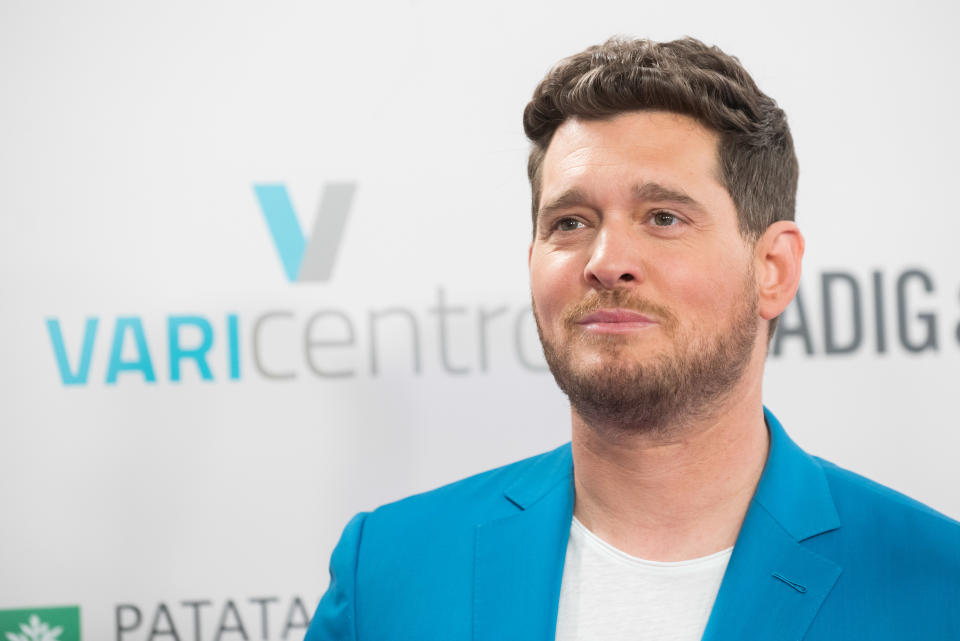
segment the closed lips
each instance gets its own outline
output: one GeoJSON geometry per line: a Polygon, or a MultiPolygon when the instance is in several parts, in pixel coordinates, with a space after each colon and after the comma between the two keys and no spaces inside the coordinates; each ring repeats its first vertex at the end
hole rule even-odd
{"type": "Polygon", "coordinates": [[[593,312],[584,316],[577,322],[582,325],[603,324],[653,324],[655,321],[644,315],[635,311],[624,309],[606,309],[593,312]]]}

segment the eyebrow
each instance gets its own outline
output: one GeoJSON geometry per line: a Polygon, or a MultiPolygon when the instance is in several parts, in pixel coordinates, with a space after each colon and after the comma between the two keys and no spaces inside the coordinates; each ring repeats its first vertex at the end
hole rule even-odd
{"type": "Polygon", "coordinates": [[[561,210],[573,207],[586,205],[589,202],[586,196],[581,190],[574,188],[570,188],[552,200],[547,205],[542,205],[538,211],[538,218],[557,210],[561,210]]]}
{"type": "Polygon", "coordinates": [[[658,183],[650,182],[635,185],[632,190],[635,200],[646,201],[665,201],[688,205],[702,209],[700,203],[681,190],[667,187],[658,183]]]}
{"type": "MultiPolygon", "coordinates": [[[[699,202],[681,190],[668,187],[656,182],[646,182],[633,185],[631,191],[635,201],[654,201],[669,202],[687,205],[702,211],[703,207],[699,202]]],[[[538,218],[555,211],[580,206],[590,206],[589,200],[584,192],[576,188],[571,188],[541,207],[538,212],[538,218]]]]}

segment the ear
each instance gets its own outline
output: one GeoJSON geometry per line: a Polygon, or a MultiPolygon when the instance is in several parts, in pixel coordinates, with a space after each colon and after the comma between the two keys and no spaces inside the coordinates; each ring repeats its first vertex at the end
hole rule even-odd
{"type": "Polygon", "coordinates": [[[801,271],[801,263],[804,251],[805,241],[797,225],[791,221],[778,221],[771,225],[756,243],[754,254],[754,262],[758,288],[760,316],[767,320],[773,319],[781,314],[793,298],[799,286],[801,271]]]}
{"type": "Polygon", "coordinates": [[[531,242],[528,249],[528,272],[529,270],[531,265],[532,259],[533,246],[533,242],[531,242]]]}

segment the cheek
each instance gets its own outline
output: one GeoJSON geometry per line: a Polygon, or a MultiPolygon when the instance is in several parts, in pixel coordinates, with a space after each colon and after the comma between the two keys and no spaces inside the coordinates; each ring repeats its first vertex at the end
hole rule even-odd
{"type": "Polygon", "coordinates": [[[579,301],[582,297],[581,286],[583,269],[573,256],[558,253],[550,254],[538,254],[534,253],[530,265],[530,279],[531,293],[539,315],[544,323],[557,321],[562,312],[569,304],[579,301]]]}
{"type": "Polygon", "coordinates": [[[690,322],[699,323],[710,318],[723,319],[743,295],[743,284],[746,273],[742,265],[734,265],[731,261],[718,256],[703,260],[701,256],[698,260],[663,260],[648,273],[651,280],[655,278],[658,282],[657,289],[664,295],[663,302],[680,314],[682,323],[685,316],[690,322]]]}

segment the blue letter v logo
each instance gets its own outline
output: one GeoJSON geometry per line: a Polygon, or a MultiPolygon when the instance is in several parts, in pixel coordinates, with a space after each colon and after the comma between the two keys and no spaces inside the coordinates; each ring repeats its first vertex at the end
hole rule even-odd
{"type": "Polygon", "coordinates": [[[255,184],[254,190],[288,279],[292,282],[322,282],[330,279],[346,220],[356,188],[355,183],[326,183],[324,188],[310,240],[308,244],[302,231],[285,186],[281,184],[255,184]]]}

